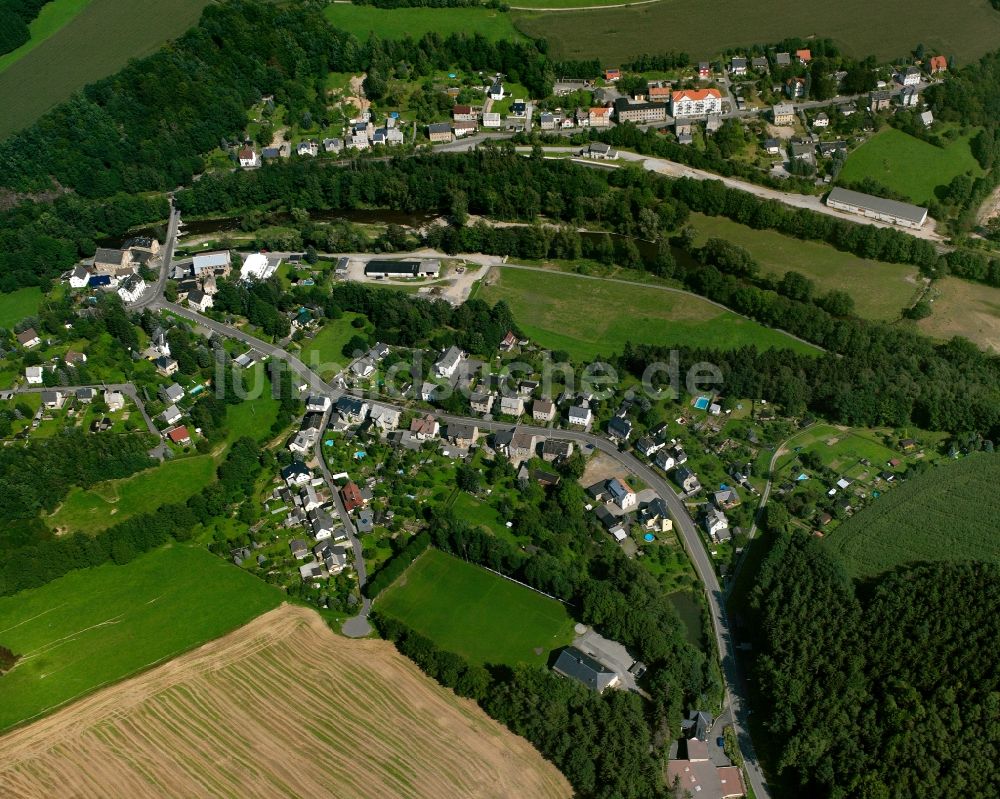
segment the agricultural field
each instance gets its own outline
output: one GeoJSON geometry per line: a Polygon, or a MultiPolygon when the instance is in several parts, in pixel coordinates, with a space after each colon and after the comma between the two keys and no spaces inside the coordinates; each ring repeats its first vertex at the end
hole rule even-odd
{"type": "Polygon", "coordinates": [[[54,715],[0,739],[0,781],[7,797],[15,797],[196,796],[209,792],[222,796],[337,796],[343,799],[383,796],[429,799],[448,797],[567,799],[573,794],[564,777],[529,744],[486,716],[475,704],[438,685],[385,641],[344,639],[334,634],[314,611],[286,605],[264,615],[231,634],[124,683],[106,689],[54,715]]]}
{"type": "Polygon", "coordinates": [[[373,33],[384,39],[395,39],[409,36],[417,40],[430,31],[444,37],[455,33],[479,33],[492,41],[504,39],[516,40],[522,38],[513,25],[511,15],[494,9],[464,8],[439,9],[426,7],[383,9],[367,6],[338,3],[327,6],[323,14],[333,26],[350,32],[363,42],[373,33]]]}
{"type": "Polygon", "coordinates": [[[923,333],[934,338],[945,340],[957,336],[965,337],[982,348],[1000,352],[1000,289],[950,276],[934,282],[930,295],[933,311],[932,315],[918,322],[917,327],[923,333]]]}
{"type": "Polygon", "coordinates": [[[36,314],[41,306],[44,296],[38,287],[25,287],[9,293],[0,293],[0,328],[12,329],[15,324],[21,320],[36,314]]]}
{"type": "Polygon", "coordinates": [[[71,21],[89,4],[92,0],[50,0],[40,10],[38,15],[29,25],[30,39],[16,49],[0,56],[0,73],[26,55],[71,21]]]}
{"type": "Polygon", "coordinates": [[[935,188],[946,185],[956,176],[967,173],[978,176],[983,172],[971,152],[969,142],[972,132],[960,137],[944,148],[937,147],[893,128],[885,128],[850,154],[839,176],[838,182],[851,183],[870,178],[918,203],[926,203],[935,198],[935,188]]]}
{"type": "Polygon", "coordinates": [[[148,512],[169,503],[184,502],[214,479],[216,464],[211,455],[200,455],[169,461],[126,478],[101,482],[87,490],[74,487],[64,501],[45,521],[52,529],[62,533],[82,532],[96,533],[144,512],[148,512]]]}
{"type": "MultiPolygon", "coordinates": [[[[930,0],[907,3],[902,0],[884,0],[878,6],[878,17],[887,24],[873,24],[872,5],[864,0],[847,0],[834,4],[806,4],[785,0],[765,0],[761,3],[729,4],[706,25],[705,5],[695,0],[673,0],[629,7],[558,13],[514,11],[515,26],[529,37],[547,39],[553,59],[599,58],[606,64],[620,63],[645,52],[684,51],[696,59],[713,57],[725,49],[765,42],[776,42],[788,36],[823,36],[833,38],[846,53],[860,57],[872,54],[882,60],[896,59],[911,51],[917,42],[923,42],[929,51],[951,54],[963,65],[994,49],[1000,37],[1000,14],[983,0],[975,0],[949,5],[947,14],[942,14],[940,5],[930,0]]],[[[544,7],[559,5],[543,2],[544,7]]]]}
{"type": "Polygon", "coordinates": [[[49,109],[83,87],[118,70],[130,59],[148,55],[168,40],[181,34],[194,25],[208,0],[91,0],[77,15],[0,73],[0,138],[30,124],[49,109]]]}
{"type": "Polygon", "coordinates": [[[471,662],[513,665],[520,663],[546,664],[549,652],[570,643],[573,637],[573,621],[560,603],[483,569],[431,548],[418,558],[401,577],[377,599],[377,609],[385,615],[396,618],[434,641],[440,648],[460,654],[471,662]]]}
{"type": "Polygon", "coordinates": [[[820,242],[799,240],[771,230],[756,230],[723,217],[713,217],[692,213],[690,223],[698,231],[698,245],[712,237],[722,238],[747,249],[760,264],[762,273],[780,278],[789,270],[799,272],[814,282],[817,295],[833,290],[842,290],[852,295],[858,316],[879,320],[898,320],[902,311],[913,303],[920,291],[918,270],[912,266],[887,263],[861,258],[820,242]]]}
{"type": "Polygon", "coordinates": [[[994,532],[1000,527],[1000,510],[995,502],[996,486],[1000,478],[1000,454],[978,454],[931,469],[901,485],[881,498],[874,504],[845,522],[825,539],[825,544],[841,561],[852,576],[862,578],[876,575],[901,564],[918,561],[969,560],[1000,562],[1000,542],[994,532]]]}
{"type": "Polygon", "coordinates": [[[124,566],[108,565],[72,572],[44,586],[0,599],[0,643],[22,657],[13,669],[0,679],[0,731],[41,715],[108,684],[124,678],[224,634],[280,604],[282,593],[198,547],[171,545],[143,555],[124,566]]]}
{"type": "Polygon", "coordinates": [[[622,351],[626,342],[731,348],[751,344],[765,349],[771,347],[786,348],[805,353],[817,353],[816,348],[688,294],[577,276],[555,271],[543,272],[504,268],[490,273],[476,297],[492,304],[502,299],[509,303],[520,326],[533,341],[554,350],[566,350],[574,360],[585,360],[622,351]]]}

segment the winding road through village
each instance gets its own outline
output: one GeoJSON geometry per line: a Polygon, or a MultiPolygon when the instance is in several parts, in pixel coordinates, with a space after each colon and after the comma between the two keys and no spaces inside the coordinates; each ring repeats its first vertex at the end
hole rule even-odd
{"type": "MultiPolygon", "coordinates": [[[[749,734],[747,690],[737,659],[723,592],[711,560],[703,545],[694,521],[680,497],[660,474],[628,452],[623,452],[607,438],[592,433],[531,426],[518,426],[518,430],[541,436],[556,437],[592,447],[615,459],[623,469],[636,475],[665,500],[700,580],[709,606],[715,640],[725,680],[725,703],[731,714],[750,783],[756,796],[765,799],[770,795],[749,734]]],[[[333,401],[348,393],[340,384],[327,382],[295,356],[283,348],[269,343],[228,324],[210,318],[164,298],[163,294],[179,223],[179,216],[175,210],[171,216],[168,239],[161,265],[161,278],[150,293],[134,306],[165,311],[190,321],[219,336],[239,341],[269,357],[282,360],[303,382],[312,393],[327,396],[333,401]]],[[[325,480],[331,486],[337,510],[353,547],[360,586],[365,584],[365,574],[361,546],[354,525],[339,499],[339,495],[319,449],[319,442],[315,453],[325,480]]],[[[458,422],[473,424],[486,431],[508,430],[511,424],[481,419],[436,413],[436,417],[441,423],[458,422]]],[[[372,630],[367,619],[371,604],[366,598],[358,615],[344,623],[344,634],[364,636],[372,630]]],[[[404,410],[406,404],[378,399],[380,403],[404,410]]]]}

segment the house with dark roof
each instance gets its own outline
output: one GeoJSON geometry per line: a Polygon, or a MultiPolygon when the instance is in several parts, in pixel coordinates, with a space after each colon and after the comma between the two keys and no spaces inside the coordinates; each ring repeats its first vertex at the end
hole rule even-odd
{"type": "Polygon", "coordinates": [[[578,681],[594,691],[601,693],[608,688],[617,685],[619,681],[618,675],[599,661],[573,646],[569,646],[561,651],[553,667],[553,671],[562,676],[578,681]]]}
{"type": "Polygon", "coordinates": [[[312,478],[311,470],[300,461],[294,461],[283,468],[280,473],[282,478],[288,486],[300,486],[310,482],[312,478]]]}

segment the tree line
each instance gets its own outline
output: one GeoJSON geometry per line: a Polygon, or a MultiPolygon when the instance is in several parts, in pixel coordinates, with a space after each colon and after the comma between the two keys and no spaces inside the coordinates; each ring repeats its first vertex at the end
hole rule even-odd
{"type": "Polygon", "coordinates": [[[30,37],[29,24],[35,20],[43,6],[47,4],[50,0],[0,0],[0,55],[13,51],[28,41],[30,37]]]}
{"type": "Polygon", "coordinates": [[[993,564],[967,562],[903,565],[867,585],[853,586],[819,540],[778,530],[753,588],[750,636],[754,642],[754,673],[763,697],[757,708],[770,739],[771,765],[788,795],[859,799],[901,799],[923,795],[994,796],[1000,791],[1000,739],[995,728],[1000,709],[1000,682],[988,638],[1000,608],[1000,568],[993,564]]]}

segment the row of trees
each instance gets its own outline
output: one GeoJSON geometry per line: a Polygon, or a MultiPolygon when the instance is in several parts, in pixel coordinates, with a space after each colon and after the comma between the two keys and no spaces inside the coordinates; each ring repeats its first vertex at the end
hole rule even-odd
{"type": "Polygon", "coordinates": [[[756,659],[755,674],[763,698],[758,707],[775,753],[771,766],[792,795],[894,799],[923,795],[993,796],[1000,790],[1000,738],[995,731],[1000,709],[1000,682],[990,647],[984,644],[983,631],[993,629],[1000,606],[1000,567],[981,563],[945,563],[902,566],[857,592],[822,544],[805,536],[779,532],[756,581],[752,599],[756,659]]]}

